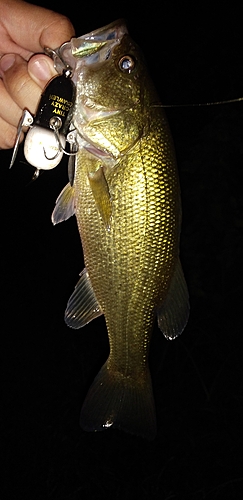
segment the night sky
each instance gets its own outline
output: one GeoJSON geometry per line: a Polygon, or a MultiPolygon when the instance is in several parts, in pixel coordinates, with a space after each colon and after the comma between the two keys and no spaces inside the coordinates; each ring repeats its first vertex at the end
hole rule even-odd
{"type": "MultiPolygon", "coordinates": [[[[181,257],[190,295],[191,312],[189,322],[182,336],[172,342],[166,341],[155,324],[150,353],[150,364],[157,412],[158,434],[152,442],[118,431],[110,430],[100,433],[86,433],[79,428],[79,415],[83,400],[92,380],[107,357],[109,348],[104,319],[98,318],[82,330],[73,331],[64,324],[64,310],[83,267],[82,250],[75,217],[53,228],[50,217],[57,197],[67,181],[67,167],[66,158],[55,170],[43,173],[37,181],[31,182],[33,168],[26,163],[21,150],[13,169],[9,171],[11,151],[0,151],[1,173],[1,348],[4,388],[4,488],[3,499],[48,500],[110,499],[115,500],[151,499],[172,500],[240,500],[243,490],[242,455],[242,396],[243,392],[242,325],[243,173],[243,101],[215,106],[175,107],[166,110],[176,149],[182,196],[183,218],[181,241],[181,257]]],[[[106,1],[65,7],[55,0],[48,6],[71,17],[78,36],[123,16],[127,21],[130,33],[143,50],[151,74],[164,105],[203,103],[243,97],[242,49],[243,45],[242,18],[236,2],[227,2],[222,10],[221,2],[177,2],[173,0],[161,2],[148,2],[145,8],[133,1],[114,4],[106,1]]]]}

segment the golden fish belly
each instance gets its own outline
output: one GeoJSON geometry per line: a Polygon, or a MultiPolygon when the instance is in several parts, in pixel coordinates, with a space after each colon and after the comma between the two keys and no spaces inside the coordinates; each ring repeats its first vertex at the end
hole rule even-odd
{"type": "Polygon", "coordinates": [[[141,138],[131,151],[122,157],[114,167],[102,167],[101,161],[83,150],[78,153],[75,180],[76,204],[76,213],[84,254],[85,265],[90,277],[93,289],[104,314],[109,335],[110,351],[107,367],[110,371],[118,372],[123,376],[142,381],[147,369],[149,343],[156,309],[165,299],[173,271],[178,258],[180,211],[180,199],[174,152],[166,122],[163,113],[159,110],[154,112],[153,126],[147,136],[141,138]],[[109,229],[104,223],[90,184],[90,177],[99,167],[103,168],[109,191],[111,203],[111,219],[109,229]]]}

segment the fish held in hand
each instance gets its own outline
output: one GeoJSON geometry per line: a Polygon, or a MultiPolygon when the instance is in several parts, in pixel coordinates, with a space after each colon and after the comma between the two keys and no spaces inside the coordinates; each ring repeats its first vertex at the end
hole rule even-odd
{"type": "Polygon", "coordinates": [[[87,431],[100,431],[113,427],[150,439],[156,436],[156,415],[148,360],[149,348],[154,322],[157,315],[159,327],[167,339],[173,339],[182,332],[187,322],[189,311],[188,293],[179,258],[179,244],[181,217],[180,191],[173,143],[165,115],[147,71],[142,54],[128,33],[124,21],[119,21],[64,44],[59,50],[59,54],[72,68],[74,82],[76,86],[76,97],[71,126],[77,130],[78,151],[71,176],[71,181],[59,196],[52,218],[54,224],[66,219],[75,213],[82,242],[85,266],[78,283],[68,303],[65,315],[66,323],[73,328],[80,328],[98,316],[104,314],[108,332],[110,348],[109,357],[96,377],[88,392],[81,411],[81,427],[87,431]]]}

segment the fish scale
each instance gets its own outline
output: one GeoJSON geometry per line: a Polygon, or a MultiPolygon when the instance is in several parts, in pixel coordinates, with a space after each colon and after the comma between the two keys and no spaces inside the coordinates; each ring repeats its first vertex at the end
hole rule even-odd
{"type": "MultiPolygon", "coordinates": [[[[164,239],[166,225],[171,223],[174,212],[172,204],[168,202],[168,194],[177,189],[177,177],[174,177],[174,188],[170,181],[167,188],[161,171],[160,155],[153,162],[150,169],[144,167],[144,163],[139,156],[146,159],[146,144],[150,145],[149,136],[125,159],[116,166],[114,175],[107,176],[108,184],[113,204],[111,230],[107,231],[92,196],[92,192],[87,181],[87,172],[94,170],[94,159],[80,157],[74,184],[78,194],[77,207],[81,207],[76,212],[84,253],[84,260],[98,301],[105,315],[109,336],[111,353],[108,366],[115,366],[118,372],[140,376],[147,366],[147,357],[156,303],[168,286],[168,280],[162,278],[170,275],[177,251],[177,234],[170,233],[170,239],[164,239]]],[[[157,131],[158,149],[163,139],[157,131]]],[[[170,161],[167,167],[171,168],[170,161]]],[[[176,219],[173,224],[176,228],[176,219]]]]}
{"type": "Polygon", "coordinates": [[[78,134],[79,150],[77,154],[73,187],[69,186],[59,198],[52,220],[59,222],[64,200],[69,200],[66,213],[70,214],[70,206],[74,207],[83,248],[85,269],[68,303],[65,316],[67,324],[74,328],[79,328],[100,314],[104,314],[109,337],[110,351],[108,359],[101,369],[88,392],[81,411],[81,426],[87,431],[97,431],[113,427],[151,439],[156,435],[156,420],[150,372],[148,366],[149,347],[154,321],[157,314],[159,326],[167,338],[172,339],[181,333],[187,321],[189,310],[187,290],[179,259],[179,241],[181,216],[180,193],[174,149],[168,125],[163,110],[158,104],[158,97],[146,70],[142,56],[136,44],[131,40],[123,23],[117,22],[74,41],[74,56],[78,58],[74,73],[76,84],[76,101],[72,120],[78,134]],[[89,54],[87,47],[89,38],[92,42],[89,54]],[[125,70],[121,65],[125,57],[125,70]],[[97,50],[94,49],[97,36],[97,50]],[[109,49],[105,50],[106,42],[109,49]]]}

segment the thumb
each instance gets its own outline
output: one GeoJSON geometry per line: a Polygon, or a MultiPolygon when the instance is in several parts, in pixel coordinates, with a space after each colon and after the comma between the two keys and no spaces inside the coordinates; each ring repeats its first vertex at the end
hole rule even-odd
{"type": "Polygon", "coordinates": [[[43,89],[47,83],[53,76],[58,75],[53,65],[53,61],[47,56],[41,54],[37,54],[30,59],[28,63],[28,72],[31,78],[43,89]]]}

